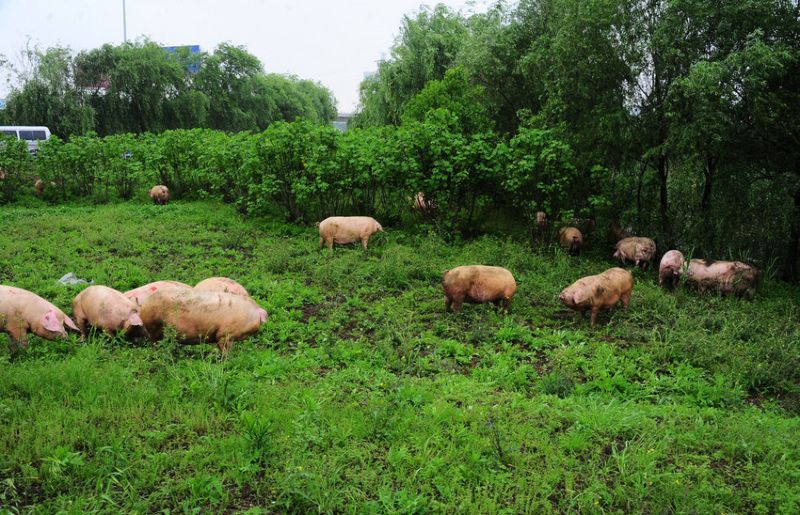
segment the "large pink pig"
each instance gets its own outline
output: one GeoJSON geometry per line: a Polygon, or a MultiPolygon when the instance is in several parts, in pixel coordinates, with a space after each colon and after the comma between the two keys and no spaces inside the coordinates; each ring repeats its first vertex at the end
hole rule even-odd
{"type": "Polygon", "coordinates": [[[659,284],[668,288],[673,288],[677,286],[680,280],[685,264],[685,259],[683,254],[678,250],[669,250],[661,259],[659,267],[659,284]]]}
{"type": "Polygon", "coordinates": [[[213,291],[230,293],[250,298],[250,296],[247,290],[239,283],[227,277],[212,277],[204,280],[195,285],[194,289],[198,291],[213,291]]]}
{"type": "Polygon", "coordinates": [[[636,266],[640,266],[644,269],[648,268],[656,253],[656,247],[655,243],[652,239],[644,237],[630,237],[620,240],[616,245],[616,250],[613,256],[623,264],[627,262],[633,262],[636,266]]]}
{"type": "Polygon", "coordinates": [[[163,289],[150,296],[139,312],[151,341],[162,339],[164,328],[168,326],[174,328],[179,339],[185,343],[199,343],[203,342],[216,343],[223,354],[228,354],[234,341],[238,341],[257,332],[263,323],[267,321],[267,312],[251,299],[230,293],[191,290],[163,289]]]}
{"type": "Polygon", "coordinates": [[[125,292],[124,295],[133,301],[138,306],[143,306],[145,301],[149,296],[162,289],[191,289],[191,286],[177,281],[158,281],[146,284],[146,285],[125,292]]]}
{"type": "Polygon", "coordinates": [[[492,302],[507,310],[516,291],[516,282],[511,272],[502,267],[478,265],[469,265],[454,268],[443,273],[442,284],[446,297],[445,302],[446,312],[451,310],[458,312],[463,302],[474,303],[481,303],[492,302]]]}
{"type": "Polygon", "coordinates": [[[732,294],[749,298],[753,298],[760,276],[760,271],[754,267],[738,261],[708,261],[700,259],[692,259],[689,263],[686,275],[686,283],[697,286],[699,292],[703,293],[708,289],[713,289],[722,294],[732,294]]]}
{"type": "Polygon", "coordinates": [[[610,309],[616,305],[618,301],[622,302],[624,308],[627,309],[634,285],[632,273],[620,268],[612,268],[600,274],[585,277],[577,281],[562,291],[559,298],[566,306],[583,314],[587,310],[591,309],[591,326],[595,325],[598,312],[603,308],[610,309]]]}
{"type": "Polygon", "coordinates": [[[79,330],[70,318],[54,305],[41,297],[29,291],[16,287],[0,285],[0,331],[8,333],[13,344],[23,347],[28,345],[27,336],[28,330],[42,338],[52,340],[67,336],[65,327],[75,331],[79,330]]]}
{"type": "Polygon", "coordinates": [[[138,307],[135,302],[121,292],[106,286],[98,285],[92,285],[80,292],[73,300],[73,316],[81,332],[82,336],[86,336],[88,327],[92,326],[114,336],[119,332],[126,334],[144,326],[138,312],[138,307]]]}
{"type": "Polygon", "coordinates": [[[318,223],[320,239],[319,246],[321,249],[325,243],[329,249],[333,249],[334,243],[339,244],[344,244],[361,241],[364,250],[367,250],[369,238],[377,232],[382,232],[383,228],[374,218],[363,216],[349,216],[349,217],[337,216],[326,218],[326,219],[318,223]]]}

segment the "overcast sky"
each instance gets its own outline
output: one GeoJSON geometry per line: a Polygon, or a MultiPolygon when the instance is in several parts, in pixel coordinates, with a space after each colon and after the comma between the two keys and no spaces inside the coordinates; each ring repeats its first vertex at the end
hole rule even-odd
{"type": "MultiPolygon", "coordinates": [[[[165,46],[189,44],[199,44],[203,50],[210,51],[221,42],[243,45],[261,60],[267,72],[288,73],[319,81],[332,90],[338,102],[339,111],[352,112],[358,102],[358,86],[365,73],[376,70],[376,61],[387,56],[404,14],[416,12],[423,3],[437,3],[420,0],[224,0],[126,0],[128,38],[147,37],[165,46]]],[[[100,46],[105,43],[120,44],[123,40],[122,0],[0,0],[0,53],[14,62],[28,39],[43,48],[56,45],[68,46],[75,52],[100,46]]],[[[466,12],[485,10],[486,0],[441,0],[447,6],[466,12]]],[[[3,80],[0,86],[0,99],[8,92],[3,80]]]]}

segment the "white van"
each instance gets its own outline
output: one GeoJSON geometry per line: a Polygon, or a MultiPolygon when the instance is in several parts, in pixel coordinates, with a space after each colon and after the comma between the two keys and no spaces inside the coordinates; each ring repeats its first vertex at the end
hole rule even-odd
{"type": "Polygon", "coordinates": [[[0,135],[13,137],[19,140],[23,140],[27,142],[29,152],[35,153],[40,141],[44,141],[50,138],[51,134],[49,128],[44,126],[0,126],[0,135]]]}

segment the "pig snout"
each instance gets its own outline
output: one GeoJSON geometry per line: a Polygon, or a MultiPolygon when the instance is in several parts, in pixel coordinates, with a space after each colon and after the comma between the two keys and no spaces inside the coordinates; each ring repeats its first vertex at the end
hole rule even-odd
{"type": "Polygon", "coordinates": [[[268,319],[268,315],[267,311],[262,308],[258,310],[259,317],[259,321],[261,324],[266,323],[268,319]]]}

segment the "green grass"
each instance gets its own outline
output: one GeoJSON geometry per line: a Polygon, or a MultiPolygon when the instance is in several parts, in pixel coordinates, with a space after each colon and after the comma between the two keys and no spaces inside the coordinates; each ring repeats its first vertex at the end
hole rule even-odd
{"type": "Polygon", "coordinates": [[[34,337],[28,350],[17,356],[0,349],[0,506],[12,512],[213,511],[419,513],[423,512],[792,513],[800,512],[800,290],[769,280],[753,301],[659,290],[653,273],[638,272],[630,310],[603,315],[594,330],[559,306],[558,292],[577,278],[612,266],[599,244],[595,254],[572,259],[548,248],[538,253],[510,239],[487,237],[451,245],[424,230],[391,228],[373,240],[366,256],[357,246],[318,253],[316,230],[267,220],[242,220],[228,205],[178,202],[162,207],[133,203],[94,207],[1,208],[0,213],[0,282],[33,290],[68,311],[76,291],[55,281],[68,271],[123,291],[159,278],[194,283],[212,274],[239,280],[271,315],[260,334],[236,345],[226,361],[213,346],[183,346],[168,340],[157,347],[98,336],[50,343],[34,337]],[[440,279],[443,269],[472,262],[505,266],[518,278],[518,291],[508,316],[489,306],[465,305],[460,314],[445,314],[440,279]]]}

